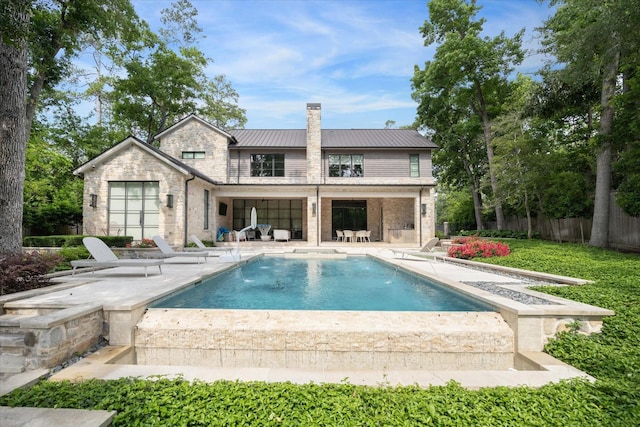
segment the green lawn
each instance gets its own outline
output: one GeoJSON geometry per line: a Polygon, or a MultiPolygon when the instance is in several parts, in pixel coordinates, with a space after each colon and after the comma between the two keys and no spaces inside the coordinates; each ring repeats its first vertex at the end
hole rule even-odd
{"type": "Polygon", "coordinates": [[[577,287],[548,287],[540,290],[613,310],[617,315],[605,320],[602,333],[586,337],[570,332],[565,333],[546,347],[548,352],[598,378],[594,384],[581,380],[535,388],[489,388],[469,392],[453,382],[446,386],[423,389],[415,387],[371,387],[348,385],[309,385],[221,382],[210,384],[161,379],[155,382],[130,379],[111,381],[88,381],[81,384],[42,382],[28,390],[19,390],[0,398],[1,405],[102,409],[119,411],[113,424],[122,426],[143,425],[191,426],[202,425],[307,426],[311,425],[376,426],[404,425],[484,426],[638,426],[640,422],[640,257],[568,244],[509,240],[512,251],[510,257],[487,259],[481,261],[594,280],[593,284],[577,287]]]}

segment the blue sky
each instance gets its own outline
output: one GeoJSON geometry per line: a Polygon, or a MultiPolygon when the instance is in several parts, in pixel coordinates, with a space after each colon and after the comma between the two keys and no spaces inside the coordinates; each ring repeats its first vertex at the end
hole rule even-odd
{"type": "MultiPolygon", "coordinates": [[[[199,12],[198,20],[206,38],[200,41],[199,48],[214,61],[209,68],[211,75],[224,74],[239,94],[239,105],[246,110],[248,120],[246,128],[304,128],[306,102],[322,102],[322,128],[383,128],[387,120],[394,120],[398,126],[413,124],[417,105],[411,98],[411,80],[415,64],[423,68],[426,61],[432,58],[436,46],[425,47],[419,29],[428,17],[427,0],[190,0],[199,12]]],[[[477,4],[483,7],[479,14],[487,19],[484,28],[486,35],[493,36],[504,30],[508,37],[525,27],[525,49],[535,49],[537,42],[534,30],[551,14],[547,4],[541,4],[533,0],[478,0],[477,4]]],[[[137,12],[154,30],[158,29],[161,10],[171,5],[171,0],[132,0],[137,12]]],[[[530,54],[518,70],[527,73],[539,70],[544,58],[540,55],[530,54]]]]}

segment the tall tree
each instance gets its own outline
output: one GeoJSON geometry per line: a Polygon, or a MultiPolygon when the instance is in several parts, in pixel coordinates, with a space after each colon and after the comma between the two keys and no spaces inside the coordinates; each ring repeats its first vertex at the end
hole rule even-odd
{"type": "Polygon", "coordinates": [[[22,244],[22,219],[23,209],[22,202],[25,173],[25,162],[27,134],[27,117],[25,99],[27,84],[27,44],[31,2],[27,0],[6,0],[0,4],[0,252],[20,252],[22,244]]]}
{"type": "Polygon", "coordinates": [[[563,73],[568,80],[598,82],[600,98],[599,126],[595,140],[596,146],[596,184],[592,230],[589,243],[594,246],[607,247],[609,234],[609,202],[612,185],[612,160],[617,150],[616,143],[613,139],[614,133],[615,101],[619,76],[624,78],[622,71],[629,58],[635,57],[640,46],[637,35],[637,30],[640,26],[640,0],[611,1],[591,0],[552,0],[551,4],[557,7],[556,14],[546,21],[542,29],[543,41],[546,51],[553,54],[561,64],[566,64],[563,73]]]}
{"type": "MultiPolygon", "coordinates": [[[[494,148],[492,142],[493,136],[492,121],[499,113],[508,90],[508,76],[513,71],[513,67],[523,61],[524,53],[520,47],[524,29],[510,38],[505,36],[504,32],[493,38],[480,36],[485,19],[474,19],[479,9],[474,0],[469,3],[463,0],[433,0],[428,3],[429,18],[420,29],[426,46],[439,43],[433,60],[426,63],[424,70],[416,69],[414,73],[414,95],[420,103],[429,103],[446,93],[445,89],[456,89],[460,92],[467,92],[468,107],[481,120],[494,208],[496,215],[498,229],[504,228],[504,216],[497,178],[493,165],[494,148]]],[[[449,90],[449,94],[455,93],[449,90]]]]}
{"type": "Polygon", "coordinates": [[[83,35],[90,34],[96,38],[113,39],[123,36],[132,37],[142,25],[128,0],[45,0],[39,1],[5,0],[0,3],[0,62],[0,115],[2,139],[0,146],[1,191],[0,196],[0,227],[7,227],[0,235],[0,249],[15,252],[20,250],[22,237],[21,227],[22,219],[26,145],[43,89],[51,88],[65,77],[70,65],[70,61],[82,48],[83,35]]]}

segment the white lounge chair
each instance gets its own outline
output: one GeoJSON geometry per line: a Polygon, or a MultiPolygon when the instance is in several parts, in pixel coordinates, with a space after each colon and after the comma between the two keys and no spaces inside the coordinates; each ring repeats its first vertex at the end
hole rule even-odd
{"type": "Polygon", "coordinates": [[[290,232],[289,230],[279,229],[274,229],[273,232],[273,237],[274,241],[281,240],[285,240],[288,242],[290,239],[290,232]]]}
{"type": "Polygon", "coordinates": [[[427,242],[419,251],[412,251],[391,249],[396,257],[398,254],[402,255],[402,259],[406,256],[414,255],[418,253],[422,253],[426,252],[430,253],[434,251],[436,246],[439,242],[439,238],[434,237],[427,242]]]}
{"type": "Polygon", "coordinates": [[[191,235],[191,240],[196,244],[197,248],[192,248],[198,251],[207,251],[209,256],[219,256],[220,252],[231,253],[233,248],[229,247],[208,247],[195,235],[191,235]]]}
{"type": "Polygon", "coordinates": [[[153,258],[157,257],[161,258],[182,257],[193,257],[197,258],[199,264],[201,257],[207,263],[207,258],[208,252],[199,251],[197,252],[190,252],[186,251],[180,252],[176,251],[160,236],[153,236],[152,238],[156,244],[156,246],[160,249],[161,253],[153,252],[148,252],[144,255],[153,258]]]}
{"type": "Polygon", "coordinates": [[[119,267],[123,266],[132,267],[144,267],[145,271],[145,277],[147,277],[147,266],[158,266],[161,275],[162,274],[161,265],[165,262],[160,259],[151,260],[149,259],[119,259],[107,245],[101,240],[95,237],[84,237],[83,243],[94,259],[76,260],[71,261],[72,271],[72,275],[74,275],[78,267],[87,267],[91,268],[93,272],[96,267],[119,267]]]}

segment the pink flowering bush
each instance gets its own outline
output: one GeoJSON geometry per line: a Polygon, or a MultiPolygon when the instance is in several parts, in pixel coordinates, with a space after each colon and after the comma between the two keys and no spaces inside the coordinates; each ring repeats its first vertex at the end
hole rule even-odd
{"type": "Polygon", "coordinates": [[[482,240],[475,237],[467,237],[463,238],[457,239],[452,242],[458,245],[448,248],[447,256],[462,259],[469,259],[478,257],[487,258],[497,256],[506,256],[510,254],[510,249],[508,245],[498,242],[482,240]]]}

